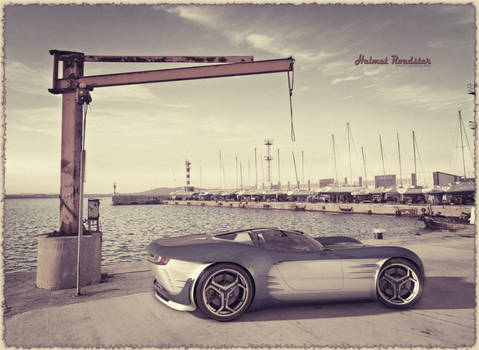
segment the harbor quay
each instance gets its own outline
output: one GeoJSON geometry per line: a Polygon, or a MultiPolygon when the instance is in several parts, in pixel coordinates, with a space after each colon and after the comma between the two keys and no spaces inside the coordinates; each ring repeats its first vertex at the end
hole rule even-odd
{"type": "Polygon", "coordinates": [[[374,214],[406,216],[419,216],[426,213],[439,214],[450,217],[460,217],[462,213],[471,213],[471,206],[422,205],[394,204],[356,203],[320,203],[298,202],[254,202],[242,201],[238,202],[218,201],[187,201],[169,200],[162,203],[172,205],[181,205],[212,206],[237,208],[289,210],[308,211],[322,212],[343,213],[374,214]]]}
{"type": "Polygon", "coordinates": [[[35,272],[18,272],[5,274],[4,297],[4,345],[10,347],[270,347],[340,346],[367,347],[391,346],[414,347],[472,347],[476,344],[475,293],[475,232],[463,230],[454,232],[429,232],[419,235],[387,237],[381,240],[372,239],[362,241],[368,245],[401,246],[411,249],[419,255],[424,263],[426,278],[423,296],[413,308],[405,310],[393,310],[373,301],[291,305],[248,312],[235,321],[222,323],[206,318],[199,312],[182,312],[171,309],[156,300],[153,294],[151,273],[145,261],[115,263],[102,266],[102,283],[82,287],[82,296],[75,297],[74,288],[50,291],[35,287],[35,272]]]}
{"type": "Polygon", "coordinates": [[[402,204],[380,203],[328,203],[322,202],[318,203],[312,202],[280,202],[234,201],[176,200],[156,198],[151,196],[125,195],[117,195],[112,197],[113,205],[152,204],[217,207],[253,209],[265,209],[290,210],[337,213],[351,213],[375,215],[419,216],[423,214],[438,215],[442,215],[448,217],[460,217],[471,213],[472,205],[441,205],[419,204],[402,204]]]}

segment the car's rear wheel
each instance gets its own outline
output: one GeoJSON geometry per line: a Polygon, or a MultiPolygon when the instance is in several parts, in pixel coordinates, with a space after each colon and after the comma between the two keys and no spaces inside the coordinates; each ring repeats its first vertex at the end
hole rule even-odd
{"type": "Polygon", "coordinates": [[[236,265],[224,263],[212,266],[205,271],[201,276],[199,280],[195,291],[196,301],[199,308],[209,317],[219,321],[230,321],[242,315],[248,308],[251,303],[253,296],[253,286],[252,281],[248,273],[242,268],[236,265]]]}
{"type": "Polygon", "coordinates": [[[377,295],[380,302],[389,307],[396,308],[408,308],[415,304],[420,298],[423,291],[424,279],[419,270],[414,264],[407,260],[403,259],[392,259],[384,264],[379,273],[377,281],[377,295]]]}

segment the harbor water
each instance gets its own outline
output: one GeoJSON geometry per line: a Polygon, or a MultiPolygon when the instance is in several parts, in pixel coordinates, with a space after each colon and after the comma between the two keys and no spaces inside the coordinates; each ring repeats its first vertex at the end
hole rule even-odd
{"type": "MultiPolygon", "coordinates": [[[[427,233],[423,223],[414,218],[379,215],[309,212],[298,211],[241,209],[213,207],[153,205],[113,206],[111,198],[105,197],[100,200],[100,227],[103,232],[102,263],[109,263],[142,260],[145,256],[145,247],[154,239],[193,233],[211,232],[258,227],[274,227],[300,230],[315,236],[344,235],[359,239],[368,239],[373,238],[374,229],[383,229],[385,237],[412,235],[427,233]]],[[[5,272],[26,271],[35,269],[37,252],[37,235],[57,231],[59,224],[59,198],[5,199],[4,235],[3,239],[4,267],[5,272]]]]}

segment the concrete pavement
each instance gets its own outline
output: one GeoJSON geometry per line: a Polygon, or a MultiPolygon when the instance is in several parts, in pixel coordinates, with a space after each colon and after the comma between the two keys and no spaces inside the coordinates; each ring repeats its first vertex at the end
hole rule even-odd
{"type": "Polygon", "coordinates": [[[419,254],[425,265],[427,278],[422,299],[413,309],[401,311],[389,309],[376,302],[317,304],[280,307],[247,313],[235,322],[222,323],[207,319],[199,312],[192,313],[175,311],[158,302],[151,293],[151,279],[144,263],[122,264],[103,268],[104,272],[108,271],[110,278],[104,283],[84,288],[85,296],[72,297],[74,290],[49,292],[36,289],[34,297],[12,292],[13,282],[6,277],[6,303],[10,308],[4,321],[4,341],[7,346],[99,346],[103,347],[124,346],[144,347],[213,346],[217,347],[286,346],[296,347],[313,346],[412,346],[469,347],[475,345],[475,314],[474,233],[426,233],[421,236],[389,238],[365,242],[377,245],[399,245],[407,247],[419,254]],[[57,293],[57,297],[52,299],[52,293],[57,293]]]}

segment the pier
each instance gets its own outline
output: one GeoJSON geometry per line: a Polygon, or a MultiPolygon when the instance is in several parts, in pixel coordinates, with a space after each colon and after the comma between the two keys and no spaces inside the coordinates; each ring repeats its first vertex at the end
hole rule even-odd
{"type": "Polygon", "coordinates": [[[331,346],[372,346],[470,347],[475,344],[474,232],[458,232],[452,233],[433,232],[417,236],[387,238],[387,232],[384,240],[368,240],[363,243],[375,245],[399,245],[413,250],[421,257],[425,265],[426,279],[423,297],[411,310],[391,310],[376,302],[335,303],[286,306],[249,312],[235,322],[221,323],[204,317],[197,311],[192,313],[175,311],[155,300],[152,290],[152,278],[145,261],[102,266],[104,282],[84,287],[82,297],[74,297],[74,289],[51,291],[34,288],[34,272],[5,274],[5,304],[4,339],[6,346],[25,347],[50,347],[57,346],[80,347],[117,347],[121,346],[164,347],[198,346],[203,347],[331,346]]]}
{"type": "MultiPolygon", "coordinates": [[[[426,205],[395,204],[361,203],[322,203],[300,202],[260,202],[238,201],[210,201],[188,200],[167,200],[157,199],[155,204],[190,206],[219,207],[250,209],[281,210],[311,211],[316,212],[334,213],[365,214],[371,215],[375,214],[382,215],[413,216],[419,216],[425,213],[439,214],[449,217],[460,217],[462,213],[470,214],[472,206],[462,205],[426,205]]],[[[149,197],[145,197],[145,202],[142,202],[142,197],[128,196],[128,198],[123,199],[113,199],[113,204],[116,200],[118,205],[122,200],[124,204],[150,204],[146,202],[153,199],[149,197]]]]}

